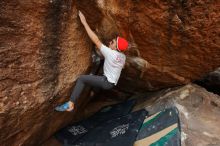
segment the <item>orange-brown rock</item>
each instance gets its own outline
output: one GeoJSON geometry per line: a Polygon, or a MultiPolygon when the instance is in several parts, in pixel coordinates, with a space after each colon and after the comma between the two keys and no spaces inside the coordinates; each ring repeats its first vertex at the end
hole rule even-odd
{"type": "Polygon", "coordinates": [[[219,24],[220,16],[219,1],[208,1],[204,0],[200,1],[186,0],[172,0],[164,1],[160,0],[142,1],[123,0],[123,1],[110,0],[105,2],[100,0],[100,7],[101,7],[112,16],[121,34],[125,35],[132,43],[130,53],[137,56],[131,56],[128,66],[125,71],[123,77],[124,82],[123,86],[128,85],[129,91],[141,87],[151,89],[153,90],[165,87],[185,84],[189,82],[200,78],[209,72],[220,66],[220,22],[219,24]],[[115,8],[111,8],[113,4],[115,8]]]}
{"type": "MultiPolygon", "coordinates": [[[[187,83],[200,77],[220,66],[219,31],[219,2],[202,0],[200,1],[184,0],[180,1],[158,1],[122,0],[118,1],[114,0],[42,0],[37,1],[25,0],[12,1],[0,0],[0,7],[0,91],[0,140],[2,145],[38,145],[60,128],[64,126],[72,120],[80,118],[80,112],[76,115],[65,113],[54,113],[53,108],[59,103],[67,99],[78,76],[88,72],[91,60],[90,53],[92,45],[77,17],[77,10],[82,10],[92,28],[105,43],[114,35],[117,33],[127,38],[132,43],[128,52],[128,62],[119,84],[121,90],[132,92],[142,90],[153,90],[187,83]]],[[[87,101],[83,101],[85,105],[87,101]]]]}
{"type": "Polygon", "coordinates": [[[9,146],[26,145],[38,145],[57,130],[69,122],[73,118],[73,114],[62,113],[54,113],[54,107],[58,104],[57,100],[64,101],[65,97],[69,96],[70,90],[79,75],[85,73],[88,69],[91,59],[90,55],[91,45],[88,41],[85,33],[77,17],[76,3],[70,0],[55,0],[25,1],[21,0],[17,1],[12,1],[2,0],[0,4],[0,68],[1,72],[0,79],[0,130],[1,132],[0,137],[1,145],[9,146]]]}

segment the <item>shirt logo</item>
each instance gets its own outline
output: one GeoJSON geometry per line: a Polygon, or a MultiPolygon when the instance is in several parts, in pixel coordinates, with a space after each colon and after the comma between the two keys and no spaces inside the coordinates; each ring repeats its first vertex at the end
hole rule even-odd
{"type": "Polygon", "coordinates": [[[118,55],[116,58],[116,61],[122,63],[123,63],[123,61],[121,57],[121,56],[118,55]]]}

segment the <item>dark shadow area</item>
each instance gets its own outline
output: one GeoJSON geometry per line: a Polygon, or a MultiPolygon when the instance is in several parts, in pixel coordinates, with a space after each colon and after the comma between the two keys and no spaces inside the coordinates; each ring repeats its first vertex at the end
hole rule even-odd
{"type": "Polygon", "coordinates": [[[215,83],[217,84],[209,83],[211,82],[207,79],[203,79],[205,80],[199,80],[194,82],[194,83],[199,85],[205,88],[206,89],[208,90],[206,91],[212,92],[216,94],[220,95],[220,83],[215,83]]]}
{"type": "Polygon", "coordinates": [[[205,76],[200,80],[195,81],[194,83],[195,83],[205,88],[209,91],[214,93],[220,95],[220,68],[217,69],[213,72],[212,72],[205,76]]]}

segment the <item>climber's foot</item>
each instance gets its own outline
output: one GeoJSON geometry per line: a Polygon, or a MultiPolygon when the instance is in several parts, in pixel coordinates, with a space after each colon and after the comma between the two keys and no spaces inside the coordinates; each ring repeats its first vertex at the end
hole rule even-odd
{"type": "Polygon", "coordinates": [[[69,111],[69,112],[74,110],[74,103],[70,101],[68,102],[67,102],[61,105],[56,107],[55,110],[58,111],[62,112],[65,111],[69,111]]]}

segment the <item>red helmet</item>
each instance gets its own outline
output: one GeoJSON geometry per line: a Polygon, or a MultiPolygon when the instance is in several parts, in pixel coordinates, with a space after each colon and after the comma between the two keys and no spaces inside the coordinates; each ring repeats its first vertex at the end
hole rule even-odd
{"type": "Polygon", "coordinates": [[[117,37],[117,48],[119,51],[123,51],[127,50],[128,46],[128,44],[127,40],[121,37],[117,37]]]}

